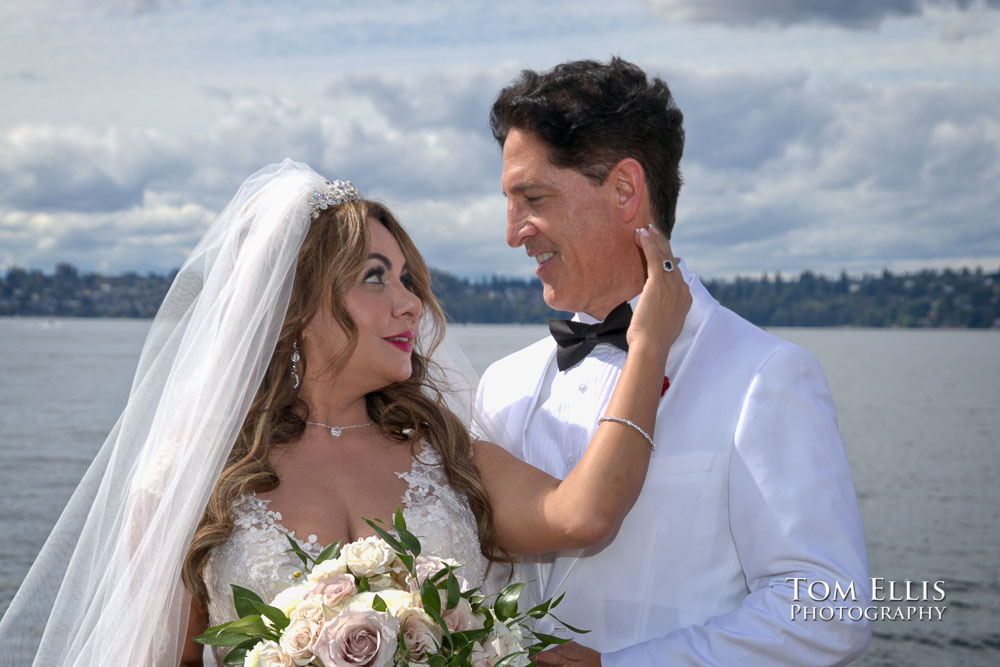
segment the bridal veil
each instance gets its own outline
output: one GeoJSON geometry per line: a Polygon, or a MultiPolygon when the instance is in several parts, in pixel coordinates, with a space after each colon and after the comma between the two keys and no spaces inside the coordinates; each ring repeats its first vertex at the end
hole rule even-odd
{"type": "MultiPolygon", "coordinates": [[[[185,552],[271,358],[286,313],[299,249],[311,223],[309,197],[324,188],[324,179],[306,165],[288,160],[264,168],[246,180],[180,269],[150,329],[124,411],[72,497],[0,623],[0,665],[92,666],[99,665],[178,665],[190,600],[180,581],[185,552]]],[[[460,401],[466,420],[473,373],[454,344],[447,353],[468,377],[460,401]]]]}

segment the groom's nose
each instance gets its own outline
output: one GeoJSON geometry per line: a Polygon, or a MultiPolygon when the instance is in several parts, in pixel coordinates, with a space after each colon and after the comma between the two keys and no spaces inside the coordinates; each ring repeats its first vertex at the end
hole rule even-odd
{"type": "Polygon", "coordinates": [[[507,217],[508,221],[507,225],[506,240],[510,247],[515,248],[523,245],[525,239],[537,233],[537,230],[523,210],[515,201],[508,200],[507,211],[507,217]]]}

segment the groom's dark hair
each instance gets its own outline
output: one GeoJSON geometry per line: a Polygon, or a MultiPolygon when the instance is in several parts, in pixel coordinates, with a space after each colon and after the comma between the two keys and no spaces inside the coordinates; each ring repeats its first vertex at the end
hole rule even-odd
{"type": "Polygon", "coordinates": [[[549,146],[549,160],[553,165],[574,169],[598,184],[603,183],[613,166],[622,159],[632,157],[643,166],[649,191],[653,217],[661,231],[669,238],[675,221],[676,204],[682,182],[679,167],[684,145],[683,115],[677,106],[666,83],[656,76],[650,80],[642,69],[618,57],[614,57],[606,64],[591,60],[564,63],[543,74],[524,69],[519,78],[500,92],[491,109],[490,122],[493,135],[502,148],[510,129],[532,132],[549,146]]]}

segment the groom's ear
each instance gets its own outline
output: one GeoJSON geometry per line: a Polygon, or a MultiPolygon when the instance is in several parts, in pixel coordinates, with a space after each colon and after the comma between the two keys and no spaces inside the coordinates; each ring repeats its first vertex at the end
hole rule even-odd
{"type": "Polygon", "coordinates": [[[641,206],[645,188],[644,170],[639,162],[633,158],[622,158],[611,170],[609,178],[614,186],[615,203],[620,213],[620,221],[624,223],[632,223],[635,219],[641,206]]]}

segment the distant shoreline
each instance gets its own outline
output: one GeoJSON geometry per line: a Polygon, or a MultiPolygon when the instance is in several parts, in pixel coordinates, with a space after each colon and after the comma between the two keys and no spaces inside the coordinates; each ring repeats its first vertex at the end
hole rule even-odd
{"type": "MultiPolygon", "coordinates": [[[[790,279],[779,274],[704,281],[706,287],[720,302],[761,327],[816,327],[1000,329],[1000,272],[963,269],[926,270],[896,274],[886,270],[878,275],[828,277],[807,270],[790,279]]],[[[114,276],[79,272],[74,266],[63,263],[50,275],[36,269],[11,268],[0,281],[0,316],[112,318],[148,319],[154,316],[176,273],[140,275],[132,272],[114,276]]],[[[432,269],[432,286],[451,322],[466,324],[545,324],[549,317],[569,315],[548,309],[542,298],[542,286],[538,280],[498,277],[474,281],[432,269]]]]}

